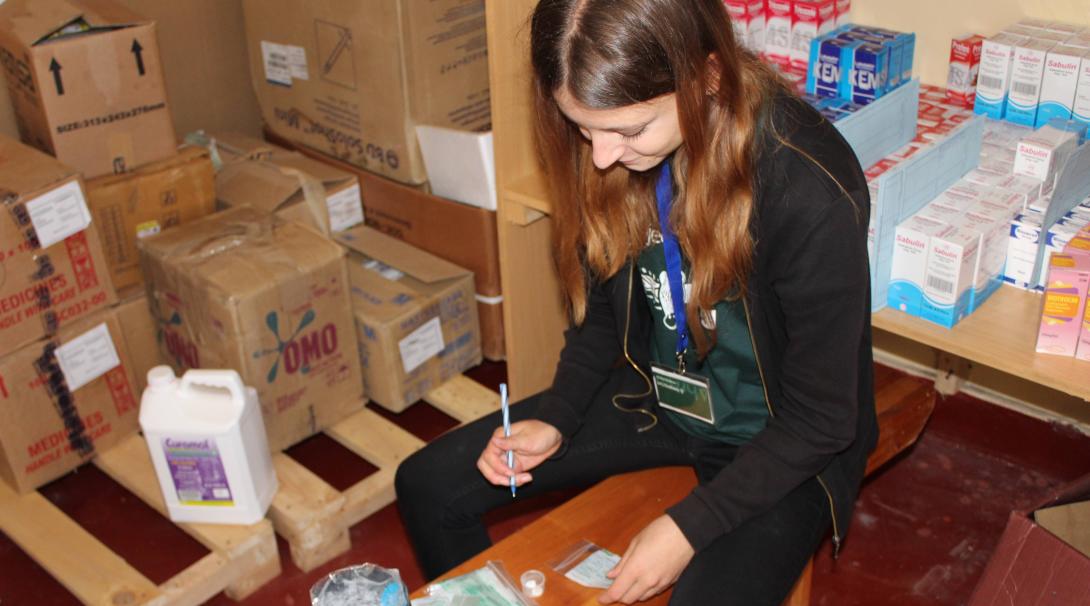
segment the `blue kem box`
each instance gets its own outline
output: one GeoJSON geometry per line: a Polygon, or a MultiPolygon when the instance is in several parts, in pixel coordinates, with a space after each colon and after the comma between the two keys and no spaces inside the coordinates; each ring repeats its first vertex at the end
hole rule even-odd
{"type": "Polygon", "coordinates": [[[855,49],[862,43],[838,38],[814,39],[812,44],[811,67],[808,73],[807,91],[819,97],[832,97],[849,98],[851,93],[851,84],[849,75],[853,66],[855,49]]]}
{"type": "Polygon", "coordinates": [[[887,85],[890,90],[902,84],[904,70],[903,65],[903,55],[905,44],[905,40],[899,32],[875,27],[856,27],[855,31],[871,36],[889,47],[889,73],[887,85]]]}
{"type": "Polygon", "coordinates": [[[872,102],[886,93],[889,74],[889,46],[866,42],[856,47],[853,60],[853,68],[850,73],[850,77],[852,90],[851,101],[861,104],[866,104],[872,102]]]}

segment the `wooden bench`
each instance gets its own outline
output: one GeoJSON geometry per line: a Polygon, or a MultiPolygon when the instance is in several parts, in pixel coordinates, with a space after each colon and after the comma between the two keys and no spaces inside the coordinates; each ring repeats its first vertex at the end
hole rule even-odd
{"type": "MultiPolygon", "coordinates": [[[[670,467],[625,474],[607,479],[550,512],[442,577],[449,578],[483,567],[489,560],[501,561],[515,580],[526,570],[539,569],[546,575],[546,592],[537,602],[542,606],[593,606],[601,590],[582,587],[549,569],[544,563],[557,559],[573,544],[584,538],[617,553],[623,553],[630,539],[668,507],[687,495],[695,484],[695,476],[689,467],[670,467]]],[[[934,409],[935,393],[931,387],[915,379],[902,376],[881,381],[876,393],[880,434],[878,446],[868,460],[867,474],[875,470],[915,442],[934,409]]],[[[812,560],[800,578],[784,606],[809,606],[812,560]]],[[[663,606],[670,600],[667,591],[642,605],[663,606]]],[[[419,589],[414,597],[424,595],[419,589]]]]}

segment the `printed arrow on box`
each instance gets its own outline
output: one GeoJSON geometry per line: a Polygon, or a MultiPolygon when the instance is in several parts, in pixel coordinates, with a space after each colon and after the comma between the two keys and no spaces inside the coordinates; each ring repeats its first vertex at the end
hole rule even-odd
{"type": "Polygon", "coordinates": [[[64,95],[65,91],[61,75],[62,66],[57,61],[54,56],[49,66],[49,69],[53,74],[55,84],[58,96],[64,95]]]}
{"type": "Polygon", "coordinates": [[[143,47],[139,44],[138,40],[134,38],[131,48],[131,52],[134,54],[136,62],[138,73],[141,77],[145,75],[145,67],[142,55],[143,47]]]}

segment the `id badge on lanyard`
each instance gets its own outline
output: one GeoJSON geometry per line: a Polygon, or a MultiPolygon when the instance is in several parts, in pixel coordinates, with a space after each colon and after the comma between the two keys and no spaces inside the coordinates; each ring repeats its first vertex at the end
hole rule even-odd
{"type": "Polygon", "coordinates": [[[676,349],[677,369],[672,369],[662,364],[652,364],[652,376],[659,405],[664,408],[714,424],[714,416],[709,382],[707,378],[685,371],[685,355],[688,343],[688,330],[686,317],[680,248],[676,237],[669,224],[669,213],[673,195],[672,178],[669,160],[663,163],[656,187],[657,207],[668,279],[678,336],[676,349]]]}

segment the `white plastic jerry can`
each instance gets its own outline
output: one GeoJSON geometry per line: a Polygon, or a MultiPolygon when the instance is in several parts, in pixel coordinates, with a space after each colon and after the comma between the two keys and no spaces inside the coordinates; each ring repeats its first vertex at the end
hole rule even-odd
{"type": "Polygon", "coordinates": [[[149,371],[147,385],[141,400],[140,421],[171,521],[252,525],[263,518],[278,487],[256,390],[245,385],[235,370],[188,370],[179,381],[169,366],[157,366],[149,371]]]}

